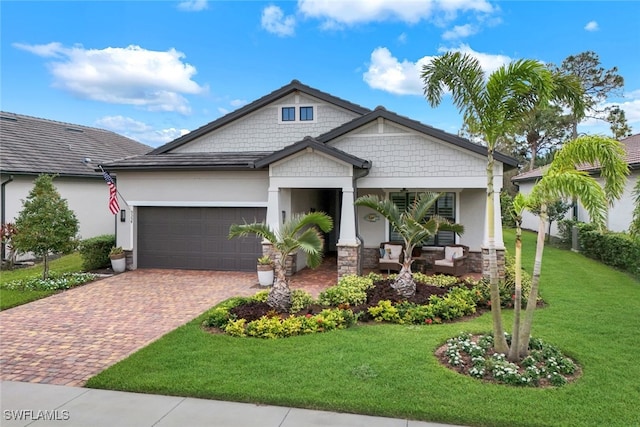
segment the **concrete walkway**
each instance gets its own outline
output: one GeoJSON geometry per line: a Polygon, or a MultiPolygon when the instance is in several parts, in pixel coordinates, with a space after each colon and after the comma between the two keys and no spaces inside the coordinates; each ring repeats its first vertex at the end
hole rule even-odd
{"type": "Polygon", "coordinates": [[[30,383],[4,381],[0,383],[0,396],[2,417],[0,423],[3,427],[26,426],[97,427],[152,427],[293,427],[437,427],[446,425],[407,420],[282,407],[167,396],[163,396],[30,383]]]}

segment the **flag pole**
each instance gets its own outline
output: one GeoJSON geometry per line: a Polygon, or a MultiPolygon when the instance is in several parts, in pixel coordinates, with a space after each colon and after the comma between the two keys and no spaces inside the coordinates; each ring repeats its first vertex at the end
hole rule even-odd
{"type": "MultiPolygon", "coordinates": [[[[122,195],[119,191],[117,185],[116,186],[116,191],[120,198],[122,199],[126,206],[131,207],[127,202],[127,201],[122,195]]],[[[109,174],[103,169],[102,165],[99,164],[98,166],[104,175],[104,173],[105,173],[109,174]]],[[[110,173],[109,176],[111,176],[110,173]]]]}

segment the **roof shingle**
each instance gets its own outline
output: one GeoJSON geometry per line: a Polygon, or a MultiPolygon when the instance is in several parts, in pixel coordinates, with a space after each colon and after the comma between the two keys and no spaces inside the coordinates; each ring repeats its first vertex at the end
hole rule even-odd
{"type": "Polygon", "coordinates": [[[32,174],[49,173],[64,176],[90,176],[101,175],[94,170],[96,165],[149,152],[152,148],[143,144],[110,131],[6,112],[0,112],[0,169],[3,174],[32,174]],[[91,164],[82,161],[90,158],[91,164]]]}

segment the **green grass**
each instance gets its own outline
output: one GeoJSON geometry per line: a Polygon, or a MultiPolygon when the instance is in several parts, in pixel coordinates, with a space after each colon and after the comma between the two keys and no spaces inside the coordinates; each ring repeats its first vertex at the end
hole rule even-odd
{"type": "MultiPolygon", "coordinates": [[[[558,347],[582,366],[584,375],[576,382],[557,389],[518,388],[482,382],[457,374],[439,365],[432,353],[447,339],[462,331],[483,332],[491,330],[490,314],[464,322],[434,326],[366,325],[339,331],[277,340],[243,339],[208,334],[199,328],[202,317],[176,330],[91,379],[88,387],[322,409],[475,426],[640,426],[640,412],[636,409],[640,398],[638,351],[640,347],[640,283],[627,275],[571,252],[546,247],[540,292],[549,306],[536,312],[533,334],[558,347]]],[[[536,236],[528,232],[524,240],[525,267],[531,272],[536,236]]],[[[513,233],[507,229],[505,236],[509,249],[513,247],[513,233]]],[[[507,330],[511,329],[512,312],[505,312],[507,330]]]]}
{"type": "MultiPolygon", "coordinates": [[[[60,291],[26,291],[5,289],[2,285],[15,280],[20,280],[42,276],[43,264],[38,264],[31,267],[11,270],[4,270],[0,272],[0,310],[4,310],[10,308],[30,302],[53,294],[60,291]]],[[[82,259],[79,253],[72,254],[63,256],[50,262],[50,270],[59,273],[66,273],[83,271],[82,266],[82,259]]]]}

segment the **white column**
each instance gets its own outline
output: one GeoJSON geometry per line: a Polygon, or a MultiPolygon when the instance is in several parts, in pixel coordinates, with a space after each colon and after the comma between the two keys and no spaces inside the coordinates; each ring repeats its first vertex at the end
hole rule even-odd
{"type": "Polygon", "coordinates": [[[266,221],[267,225],[274,231],[279,230],[280,221],[279,212],[279,187],[269,187],[268,192],[267,210],[266,221]]]}
{"type": "Polygon", "coordinates": [[[341,245],[357,245],[358,243],[356,236],[356,223],[354,203],[354,189],[351,187],[343,187],[342,192],[342,204],[340,226],[340,234],[338,244],[341,245]]]}

